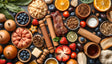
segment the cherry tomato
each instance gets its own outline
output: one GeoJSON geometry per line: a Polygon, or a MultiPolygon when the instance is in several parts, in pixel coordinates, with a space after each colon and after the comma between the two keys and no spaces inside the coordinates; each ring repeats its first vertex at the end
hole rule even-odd
{"type": "Polygon", "coordinates": [[[85,21],[81,21],[80,24],[80,26],[84,28],[85,26],[86,28],[86,22],[85,21]]]}
{"type": "Polygon", "coordinates": [[[69,13],[70,12],[66,11],[64,12],[63,13],[64,18],[65,17],[69,17],[69,13]]]}
{"type": "Polygon", "coordinates": [[[74,52],[72,52],[71,57],[72,58],[76,58],[77,56],[78,55],[74,52]]]}

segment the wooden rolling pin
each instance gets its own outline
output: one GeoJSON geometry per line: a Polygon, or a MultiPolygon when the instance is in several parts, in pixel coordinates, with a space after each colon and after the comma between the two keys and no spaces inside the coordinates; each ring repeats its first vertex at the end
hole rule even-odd
{"type": "Polygon", "coordinates": [[[53,40],[56,36],[53,26],[51,19],[51,17],[52,16],[48,15],[47,14],[46,19],[50,33],[52,38],[53,44],[54,46],[58,46],[59,45],[58,42],[53,41],[53,40]]]}
{"type": "Polygon", "coordinates": [[[82,28],[81,27],[78,31],[78,35],[79,34],[83,36],[92,41],[98,43],[100,42],[101,38],[88,31],[82,28]]]}
{"type": "Polygon", "coordinates": [[[54,48],[53,47],[50,39],[45,25],[43,20],[40,20],[39,22],[41,30],[45,40],[47,46],[49,51],[51,52],[49,53],[53,53],[54,52],[54,48]]]}

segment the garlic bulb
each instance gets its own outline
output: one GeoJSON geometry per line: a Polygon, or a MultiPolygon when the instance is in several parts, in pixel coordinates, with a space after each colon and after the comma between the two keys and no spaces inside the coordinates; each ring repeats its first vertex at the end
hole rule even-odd
{"type": "Polygon", "coordinates": [[[71,2],[71,6],[76,7],[78,4],[78,0],[72,0],[71,2]]]}
{"type": "Polygon", "coordinates": [[[44,1],[48,4],[50,4],[54,1],[52,0],[46,0],[44,1]]]}

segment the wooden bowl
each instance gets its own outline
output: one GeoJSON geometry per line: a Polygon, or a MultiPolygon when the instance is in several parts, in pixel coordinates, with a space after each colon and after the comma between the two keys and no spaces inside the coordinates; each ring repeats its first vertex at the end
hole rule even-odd
{"type": "Polygon", "coordinates": [[[85,54],[89,57],[94,59],[95,58],[99,57],[101,52],[101,50],[100,46],[96,43],[92,42],[87,42],[89,43],[85,44],[84,49],[85,54]],[[90,55],[93,53],[94,53],[94,55],[90,55]],[[92,48],[92,49],[91,50],[91,48],[92,48]],[[93,51],[93,49],[94,49],[94,50],[93,51]]]}
{"type": "Polygon", "coordinates": [[[31,19],[29,14],[27,12],[23,11],[19,12],[18,12],[15,17],[15,20],[18,25],[23,27],[28,25],[30,23],[30,19],[31,19]],[[17,16],[21,13],[26,13],[28,15],[29,19],[29,21],[24,25],[18,23],[17,18],[17,16]]]}
{"type": "Polygon", "coordinates": [[[91,9],[89,5],[87,4],[79,4],[81,5],[77,6],[76,11],[75,9],[76,15],[77,16],[81,19],[84,19],[90,15],[91,9]],[[81,13],[86,11],[83,11],[86,9],[88,8],[88,11],[86,15],[81,14],[81,13]],[[86,6],[86,8],[83,8],[84,10],[80,10],[83,5],[83,7],[86,6]],[[81,12],[81,11],[82,11],[83,12],[81,12]]]}
{"type": "Polygon", "coordinates": [[[94,15],[91,15],[88,19],[87,17],[86,23],[88,27],[92,28],[96,28],[97,27],[99,23],[99,19],[94,15]],[[88,22],[90,18],[95,18],[97,20],[97,24],[93,27],[88,24],[88,22]]]}
{"type": "MultiPolygon", "coordinates": [[[[31,44],[33,40],[33,36],[31,32],[31,31],[26,28],[22,28],[24,29],[28,30],[28,31],[31,35],[31,42],[26,46],[18,49],[21,49],[28,48],[31,44]]],[[[13,44],[12,38],[13,38],[11,35],[11,40],[13,44]]],[[[12,45],[16,46],[18,48],[15,44],[12,45]]],[[[19,27],[17,28],[21,28],[22,27],[19,27]]],[[[13,33],[12,32],[12,34],[13,34],[13,33]]]]}
{"type": "Polygon", "coordinates": [[[106,12],[107,18],[110,22],[112,22],[112,18],[110,16],[110,11],[112,11],[112,5],[111,8],[106,12]]]}
{"type": "Polygon", "coordinates": [[[30,50],[26,49],[21,49],[20,51],[19,49],[18,56],[19,61],[23,62],[24,63],[28,62],[29,60],[30,62],[31,57],[31,53],[30,50]],[[24,50],[28,51],[30,55],[28,60],[24,61],[24,60],[21,59],[19,55],[21,51],[23,51],[24,50]]]}
{"type": "Polygon", "coordinates": [[[45,62],[44,64],[46,64],[48,60],[55,60],[57,63],[58,64],[60,63],[54,58],[48,58],[45,62]]]}

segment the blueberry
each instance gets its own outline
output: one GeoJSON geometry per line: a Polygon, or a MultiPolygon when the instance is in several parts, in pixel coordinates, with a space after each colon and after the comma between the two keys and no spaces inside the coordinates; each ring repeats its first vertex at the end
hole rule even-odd
{"type": "Polygon", "coordinates": [[[6,57],[2,54],[1,57],[3,59],[6,57]]]}
{"type": "Polygon", "coordinates": [[[33,50],[34,49],[34,45],[31,45],[30,48],[30,50],[33,50]]]}
{"type": "Polygon", "coordinates": [[[27,57],[28,56],[31,54],[27,53],[27,57]]]}
{"type": "Polygon", "coordinates": [[[95,31],[98,31],[99,30],[98,26],[96,29],[95,27],[95,31]]]}
{"type": "Polygon", "coordinates": [[[20,19],[20,16],[17,16],[17,19],[20,19]]]}
{"type": "Polygon", "coordinates": [[[22,20],[17,20],[18,23],[22,22],[20,21],[22,20]]]}
{"type": "Polygon", "coordinates": [[[24,53],[25,53],[25,50],[21,51],[24,53]]]}
{"type": "Polygon", "coordinates": [[[52,57],[54,56],[51,54],[49,54],[50,59],[52,57]]]}
{"type": "Polygon", "coordinates": [[[24,13],[24,17],[25,16],[28,14],[24,13]]]}
{"type": "Polygon", "coordinates": [[[4,26],[3,23],[0,23],[0,28],[1,30],[4,26]]]}
{"type": "Polygon", "coordinates": [[[70,15],[73,16],[75,15],[75,12],[71,12],[70,15]]]}
{"type": "Polygon", "coordinates": [[[16,15],[15,11],[14,13],[11,14],[15,17],[16,15]]]}
{"type": "Polygon", "coordinates": [[[86,38],[82,37],[79,39],[83,42],[86,40],[84,39],[86,38]]]}
{"type": "Polygon", "coordinates": [[[29,21],[25,21],[25,25],[27,22],[29,21]]]}
{"type": "Polygon", "coordinates": [[[23,25],[26,23],[23,21],[20,23],[23,25]]]}
{"type": "Polygon", "coordinates": [[[99,20],[100,23],[103,22],[103,21],[100,17],[99,20]]]}
{"type": "Polygon", "coordinates": [[[20,17],[20,20],[22,20],[22,17],[20,17]]]}
{"type": "Polygon", "coordinates": [[[20,55],[23,56],[24,55],[21,51],[20,55]]]}
{"type": "Polygon", "coordinates": [[[19,16],[22,16],[22,14],[19,14],[19,16]]]}
{"type": "Polygon", "coordinates": [[[97,35],[100,36],[101,36],[101,32],[97,32],[97,35]]]}
{"type": "Polygon", "coordinates": [[[90,64],[94,64],[94,60],[92,59],[90,59],[89,62],[90,64]]]}
{"type": "Polygon", "coordinates": [[[66,64],[63,62],[61,62],[61,64],[66,64]]]}
{"type": "Polygon", "coordinates": [[[70,12],[74,11],[73,10],[73,7],[71,7],[67,10],[70,12]]]}
{"type": "Polygon", "coordinates": [[[77,54],[79,51],[79,49],[77,47],[76,50],[77,54]]]}
{"type": "Polygon", "coordinates": [[[55,8],[54,4],[50,4],[52,5],[49,5],[49,9],[50,11],[54,11],[55,9],[55,8]]]}

